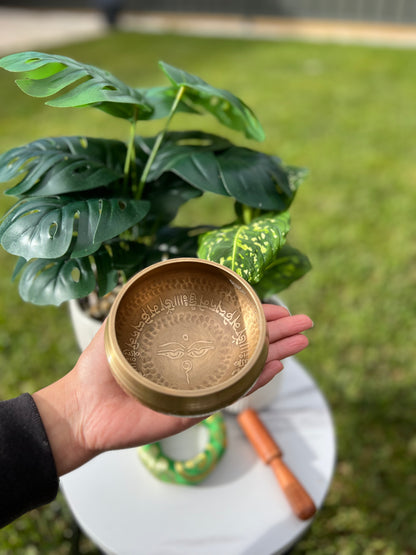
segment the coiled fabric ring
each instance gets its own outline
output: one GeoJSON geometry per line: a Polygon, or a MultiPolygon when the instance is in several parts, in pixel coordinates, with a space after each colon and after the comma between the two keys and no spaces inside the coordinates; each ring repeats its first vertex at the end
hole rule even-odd
{"type": "Polygon", "coordinates": [[[224,419],[221,413],[217,413],[208,417],[197,425],[206,427],[209,435],[208,442],[204,450],[191,459],[185,460],[175,460],[167,456],[163,451],[160,442],[142,446],[138,448],[138,453],[141,460],[147,469],[157,478],[165,482],[186,485],[194,485],[199,483],[205,479],[213,470],[224,453],[226,446],[226,431],[224,419]]]}

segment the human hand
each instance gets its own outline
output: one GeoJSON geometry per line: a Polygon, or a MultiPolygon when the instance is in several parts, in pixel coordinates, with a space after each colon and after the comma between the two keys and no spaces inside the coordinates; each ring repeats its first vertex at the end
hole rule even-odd
{"type": "MultiPolygon", "coordinates": [[[[155,412],[128,395],[119,387],[110,370],[104,347],[104,324],[97,333],[88,347],[81,355],[73,370],[61,379],[33,395],[46,430],[55,460],[58,474],[62,475],[86,462],[103,451],[142,445],[156,441],[184,430],[198,422],[201,418],[175,417],[155,412]]],[[[303,315],[291,316],[284,307],[273,305],[263,305],[269,337],[269,350],[267,360],[263,371],[252,391],[264,385],[274,377],[283,367],[281,359],[295,354],[307,346],[309,340],[301,333],[314,325],[308,317],[303,315]]]]}
{"type": "Polygon", "coordinates": [[[308,338],[301,333],[313,327],[313,321],[307,316],[302,314],[291,316],[288,310],[282,306],[271,304],[263,304],[263,309],[265,314],[269,339],[269,350],[265,366],[259,378],[250,393],[265,385],[275,377],[283,368],[282,360],[290,356],[297,354],[308,346],[308,338]]]}

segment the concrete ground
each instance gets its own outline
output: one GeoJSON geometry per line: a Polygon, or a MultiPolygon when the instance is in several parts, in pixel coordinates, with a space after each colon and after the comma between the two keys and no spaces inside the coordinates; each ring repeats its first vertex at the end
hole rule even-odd
{"type": "MultiPolygon", "coordinates": [[[[154,33],[170,32],[175,33],[198,34],[206,36],[226,36],[278,40],[290,38],[300,40],[382,45],[410,48],[416,48],[416,27],[403,25],[311,20],[288,20],[271,17],[253,17],[175,14],[124,12],[119,21],[119,28],[123,30],[154,33]]],[[[39,50],[81,40],[86,40],[105,35],[108,31],[103,17],[100,13],[91,10],[79,11],[26,9],[17,9],[0,7],[0,55],[23,50],[39,50]]]]}

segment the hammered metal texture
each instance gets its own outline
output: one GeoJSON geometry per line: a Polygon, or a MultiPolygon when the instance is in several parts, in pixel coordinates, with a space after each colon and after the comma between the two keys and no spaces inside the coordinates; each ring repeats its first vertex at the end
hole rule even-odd
{"type": "Polygon", "coordinates": [[[198,395],[205,390],[219,389],[230,382],[238,382],[239,374],[244,372],[254,353],[259,351],[259,343],[264,342],[264,315],[258,304],[253,301],[253,293],[241,278],[217,265],[192,259],[179,259],[167,263],[157,264],[144,272],[120,293],[114,318],[116,342],[123,356],[144,386],[149,385],[152,389],[170,390],[173,394],[198,395]]]}

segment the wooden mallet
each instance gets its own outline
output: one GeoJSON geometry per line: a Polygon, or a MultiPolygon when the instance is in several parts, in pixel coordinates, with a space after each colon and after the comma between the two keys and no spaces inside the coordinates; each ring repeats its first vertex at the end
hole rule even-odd
{"type": "Polygon", "coordinates": [[[269,432],[259,417],[256,411],[250,408],[241,412],[237,418],[240,425],[263,462],[271,467],[281,486],[296,516],[302,520],[306,520],[312,517],[316,511],[316,507],[312,499],[295,476],[282,460],[282,452],[269,432]]]}

